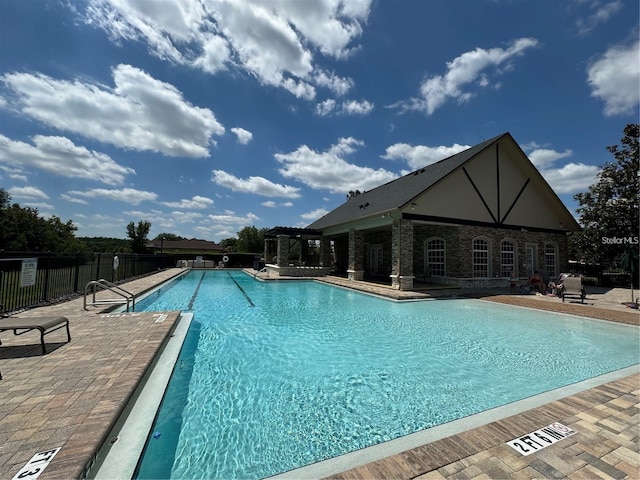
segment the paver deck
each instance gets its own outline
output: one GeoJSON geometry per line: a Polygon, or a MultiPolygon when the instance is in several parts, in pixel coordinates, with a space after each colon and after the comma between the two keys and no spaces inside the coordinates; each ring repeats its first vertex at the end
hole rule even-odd
{"type": "MultiPolygon", "coordinates": [[[[46,337],[49,353],[42,356],[37,332],[15,337],[9,333],[2,334],[0,349],[0,371],[4,377],[0,382],[0,478],[12,478],[36,452],[62,447],[39,478],[43,480],[81,478],[86,475],[100,447],[110,440],[109,433],[155,356],[170,337],[180,312],[167,312],[166,320],[158,322],[158,313],[105,314],[97,308],[82,310],[82,298],[67,302],[26,311],[17,316],[63,315],[70,319],[72,340],[67,344],[65,332],[54,332],[46,337]]],[[[395,478],[402,479],[572,478],[640,478],[640,377],[638,373],[539,407],[334,475],[332,479],[395,478]],[[556,421],[572,428],[578,433],[529,456],[522,457],[504,442],[556,421]]],[[[620,306],[621,299],[588,294],[586,305],[562,302],[556,298],[502,295],[493,293],[448,291],[448,295],[482,296],[488,300],[640,325],[640,314],[620,306]]],[[[180,273],[180,269],[169,270],[127,283],[125,289],[138,294],[180,273]]],[[[358,282],[358,289],[393,297],[399,293],[383,286],[358,282]]],[[[406,293],[408,298],[445,295],[435,292],[406,293]]],[[[354,286],[344,279],[326,279],[332,283],[354,286]]]]}

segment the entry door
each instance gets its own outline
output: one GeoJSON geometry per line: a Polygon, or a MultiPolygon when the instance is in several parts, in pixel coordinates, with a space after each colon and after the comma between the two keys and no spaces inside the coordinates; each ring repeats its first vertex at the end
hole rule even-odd
{"type": "Polygon", "coordinates": [[[369,245],[369,251],[368,262],[371,275],[372,274],[378,274],[382,272],[382,245],[369,245]]]}
{"type": "Polygon", "coordinates": [[[526,272],[528,279],[532,276],[534,272],[537,268],[537,245],[525,245],[526,265],[526,272]]]}

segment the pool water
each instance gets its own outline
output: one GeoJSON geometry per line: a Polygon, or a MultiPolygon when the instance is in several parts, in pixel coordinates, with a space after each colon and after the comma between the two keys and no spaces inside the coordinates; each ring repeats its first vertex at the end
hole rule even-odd
{"type": "Polygon", "coordinates": [[[621,325],[465,299],[398,303],[315,282],[259,282],[239,271],[194,271],[139,303],[138,310],[193,310],[194,318],[137,471],[137,478],[263,478],[428,428],[540,393],[639,363],[640,342],[637,327],[621,325]]]}

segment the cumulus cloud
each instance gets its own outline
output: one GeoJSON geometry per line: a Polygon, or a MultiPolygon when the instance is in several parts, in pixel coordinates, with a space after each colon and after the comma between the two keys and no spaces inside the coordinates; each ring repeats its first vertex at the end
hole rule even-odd
{"type": "Polygon", "coordinates": [[[239,127],[229,129],[237,136],[238,143],[245,145],[249,143],[252,139],[254,135],[250,132],[244,129],[239,127]]]}
{"type": "Polygon", "coordinates": [[[127,65],[119,65],[113,69],[114,88],[84,82],[53,79],[43,74],[17,73],[6,74],[0,78],[15,94],[14,107],[26,115],[52,127],[127,149],[158,152],[175,157],[208,157],[213,135],[223,135],[225,129],[216,119],[211,110],[194,106],[187,102],[180,91],[170,84],[157,80],[138,68],[127,65]]]}
{"type": "Polygon", "coordinates": [[[362,26],[367,20],[370,10],[371,0],[360,0],[352,2],[337,2],[333,0],[315,0],[311,2],[262,0],[203,2],[186,2],[179,0],[166,0],[154,2],[138,2],[131,0],[91,0],[84,13],[85,22],[106,31],[115,42],[138,41],[147,44],[153,54],[164,60],[214,73],[227,68],[238,67],[257,79],[263,84],[285,88],[298,97],[308,99],[316,96],[311,81],[340,95],[351,87],[350,81],[322,71],[314,74],[313,55],[317,54],[335,58],[347,58],[357,47],[352,44],[362,33],[362,26]]]}
{"type": "Polygon", "coordinates": [[[221,170],[214,170],[212,180],[216,184],[230,189],[236,192],[257,194],[268,197],[277,197],[296,198],[300,197],[300,188],[284,185],[274,183],[262,177],[252,176],[246,179],[241,179],[221,170]]]}
{"type": "Polygon", "coordinates": [[[538,169],[542,175],[556,193],[562,194],[575,193],[586,190],[593,183],[599,169],[597,166],[580,163],[569,162],[561,166],[556,166],[557,162],[573,155],[572,150],[566,149],[562,152],[540,146],[535,141],[523,146],[523,149],[528,152],[527,156],[538,169]]]}
{"type": "Polygon", "coordinates": [[[159,202],[163,205],[172,208],[189,209],[187,210],[200,209],[205,209],[210,207],[214,204],[213,200],[206,197],[200,196],[195,196],[190,199],[183,199],[178,202],[159,202]]]}
{"type": "Polygon", "coordinates": [[[406,161],[409,166],[414,170],[429,165],[470,148],[470,146],[457,144],[450,146],[444,146],[430,147],[421,145],[415,146],[404,143],[397,143],[386,148],[386,154],[381,157],[390,160],[399,160],[406,161]]]}
{"type": "Polygon", "coordinates": [[[468,101],[475,95],[474,91],[464,91],[463,87],[473,84],[486,88],[491,85],[488,70],[503,67],[502,71],[511,67],[511,61],[515,58],[524,54],[526,50],[536,46],[539,42],[533,38],[521,38],[514,41],[506,48],[493,48],[488,50],[480,48],[464,53],[447,64],[447,72],[443,75],[433,75],[424,80],[420,87],[420,97],[396,103],[390,107],[399,108],[403,111],[410,110],[418,110],[423,111],[430,115],[450,99],[455,99],[460,103],[468,101]]]}
{"type": "Polygon", "coordinates": [[[24,187],[12,187],[7,190],[10,196],[14,199],[37,200],[45,200],[50,199],[48,195],[37,187],[29,186],[24,187]]]}
{"type": "Polygon", "coordinates": [[[573,153],[571,149],[567,149],[563,152],[558,152],[552,149],[540,148],[536,148],[527,155],[534,165],[539,169],[543,169],[551,165],[558,160],[563,158],[570,157],[573,153]]]}
{"type": "Polygon", "coordinates": [[[604,115],[610,116],[634,113],[633,112],[640,102],[640,61],[640,40],[628,45],[618,45],[611,48],[603,55],[589,66],[587,72],[588,76],[587,81],[591,88],[591,95],[605,102],[604,115]]]}
{"type": "Polygon", "coordinates": [[[339,96],[345,95],[354,85],[354,81],[350,78],[343,78],[339,77],[334,73],[329,73],[320,70],[316,72],[314,80],[315,80],[316,85],[328,88],[334,93],[339,96]]]}
{"type": "Polygon", "coordinates": [[[346,162],[345,157],[354,152],[357,147],[365,146],[362,141],[350,137],[339,139],[337,144],[331,146],[327,151],[317,152],[305,145],[298,147],[295,151],[285,154],[276,154],[275,159],[284,166],[278,170],[285,178],[293,178],[305,184],[314,189],[324,189],[334,193],[345,193],[354,189],[366,190],[387,182],[397,177],[394,173],[381,169],[376,170],[368,167],[362,167],[346,162]]]}
{"type": "Polygon", "coordinates": [[[158,198],[156,193],[129,188],[117,189],[103,189],[99,188],[82,191],[78,191],[74,190],[67,192],[68,198],[75,198],[79,197],[84,198],[99,198],[119,201],[135,205],[137,205],[145,201],[154,201],[158,198]]]}
{"type": "Polygon", "coordinates": [[[243,216],[236,215],[234,212],[226,212],[223,214],[208,215],[207,217],[209,221],[219,224],[224,224],[230,226],[243,226],[252,224],[260,220],[258,216],[252,213],[249,213],[243,216]]]}
{"type": "Polygon", "coordinates": [[[80,178],[98,181],[110,185],[122,184],[126,175],[135,174],[135,170],[118,164],[112,158],[105,154],[88,150],[87,148],[75,145],[72,141],[65,137],[36,135],[32,138],[33,145],[24,142],[14,141],[5,136],[0,134],[0,162],[23,167],[33,167],[53,174],[71,178],[80,178]]]}
{"type": "Polygon", "coordinates": [[[320,218],[328,213],[329,213],[329,211],[323,208],[319,208],[312,211],[305,213],[301,214],[301,218],[308,221],[312,222],[320,218]]]}
{"type": "Polygon", "coordinates": [[[334,99],[328,99],[316,105],[315,113],[320,116],[327,116],[333,113],[340,115],[368,115],[374,109],[374,104],[366,100],[359,101],[353,100],[344,101],[339,106],[334,99]]]}

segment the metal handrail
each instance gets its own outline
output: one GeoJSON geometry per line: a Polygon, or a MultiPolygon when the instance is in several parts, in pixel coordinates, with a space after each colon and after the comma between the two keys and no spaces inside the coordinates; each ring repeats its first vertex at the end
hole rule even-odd
{"type": "Polygon", "coordinates": [[[116,304],[125,303],[123,300],[117,298],[115,299],[110,299],[96,300],[96,290],[98,286],[102,289],[111,291],[125,299],[127,307],[127,313],[129,310],[131,301],[131,305],[132,311],[135,311],[135,295],[132,293],[104,279],[89,281],[85,287],[83,305],[84,310],[87,310],[87,297],[90,286],[92,288],[92,301],[90,305],[94,306],[102,304],[116,304]]]}

